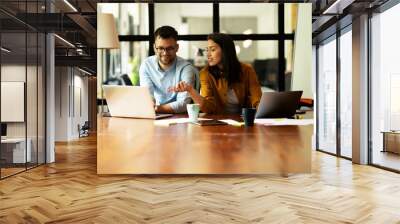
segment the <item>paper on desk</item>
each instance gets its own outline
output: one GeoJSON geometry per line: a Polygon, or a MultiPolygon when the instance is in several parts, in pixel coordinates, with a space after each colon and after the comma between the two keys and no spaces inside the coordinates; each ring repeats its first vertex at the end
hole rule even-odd
{"type": "Polygon", "coordinates": [[[313,119],[289,119],[285,118],[279,119],[266,119],[262,118],[264,119],[255,119],[255,123],[262,125],[273,126],[293,125],[312,125],[313,123],[313,119]]]}
{"type": "Polygon", "coordinates": [[[225,119],[221,120],[218,120],[224,122],[230,125],[236,126],[240,126],[239,127],[245,124],[243,122],[239,122],[231,119],[225,119]]]}
{"type": "MultiPolygon", "coordinates": [[[[170,119],[166,119],[156,120],[154,122],[155,125],[160,126],[168,126],[174,124],[186,123],[190,123],[190,122],[189,118],[174,118],[170,119]]],[[[202,118],[198,118],[198,120],[210,120],[212,119],[202,118]]]]}

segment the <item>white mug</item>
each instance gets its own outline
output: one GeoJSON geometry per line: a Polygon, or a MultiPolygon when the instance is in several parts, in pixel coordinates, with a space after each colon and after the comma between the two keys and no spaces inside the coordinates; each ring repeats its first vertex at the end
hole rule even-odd
{"type": "Polygon", "coordinates": [[[189,118],[189,121],[193,122],[197,122],[199,114],[200,109],[200,105],[198,104],[187,104],[187,110],[189,118]]]}

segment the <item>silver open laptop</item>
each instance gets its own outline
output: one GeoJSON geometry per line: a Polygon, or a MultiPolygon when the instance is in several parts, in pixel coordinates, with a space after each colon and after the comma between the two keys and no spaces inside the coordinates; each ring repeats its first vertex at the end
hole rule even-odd
{"type": "Polygon", "coordinates": [[[103,85],[103,88],[109,111],[111,116],[116,117],[140,118],[153,119],[157,119],[174,116],[172,114],[156,114],[154,108],[154,103],[149,91],[148,87],[132,86],[103,85]]]}
{"type": "Polygon", "coordinates": [[[302,94],[302,91],[288,91],[286,92],[263,92],[260,102],[257,109],[256,118],[293,118],[299,105],[302,94]]]}

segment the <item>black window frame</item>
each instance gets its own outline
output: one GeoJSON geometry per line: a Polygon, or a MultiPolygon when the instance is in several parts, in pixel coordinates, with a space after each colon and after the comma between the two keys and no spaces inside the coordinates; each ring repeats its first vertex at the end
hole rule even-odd
{"type": "MultiPolygon", "coordinates": [[[[285,54],[285,41],[287,40],[294,41],[294,33],[285,33],[285,18],[284,13],[285,3],[279,2],[272,2],[268,3],[262,2],[250,2],[253,4],[268,4],[273,3],[278,5],[278,33],[274,34],[228,34],[232,37],[234,41],[243,40],[269,40],[278,41],[278,91],[285,91],[285,73],[286,69],[285,54]]],[[[147,41],[149,44],[149,48],[148,55],[154,55],[154,48],[153,50],[155,22],[154,18],[155,16],[154,7],[155,4],[174,3],[196,3],[213,4],[213,14],[212,18],[213,26],[213,32],[220,32],[220,12],[219,8],[221,3],[249,3],[249,1],[234,1],[230,0],[224,1],[181,1],[177,0],[173,1],[169,0],[164,1],[160,0],[155,0],[150,2],[146,1],[139,2],[148,4],[148,19],[149,23],[148,25],[149,35],[119,35],[119,42],[147,41]]],[[[195,34],[191,35],[179,35],[177,40],[192,41],[205,41],[208,34],[195,34]]],[[[113,3],[126,3],[126,1],[113,1],[113,3]]]]}

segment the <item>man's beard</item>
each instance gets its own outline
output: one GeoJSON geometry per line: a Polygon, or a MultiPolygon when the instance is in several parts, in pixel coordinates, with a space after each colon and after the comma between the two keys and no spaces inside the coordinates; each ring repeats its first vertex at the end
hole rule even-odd
{"type": "Polygon", "coordinates": [[[159,59],[160,63],[164,65],[168,65],[172,64],[172,63],[174,60],[174,58],[170,56],[160,56],[159,59]]]}

